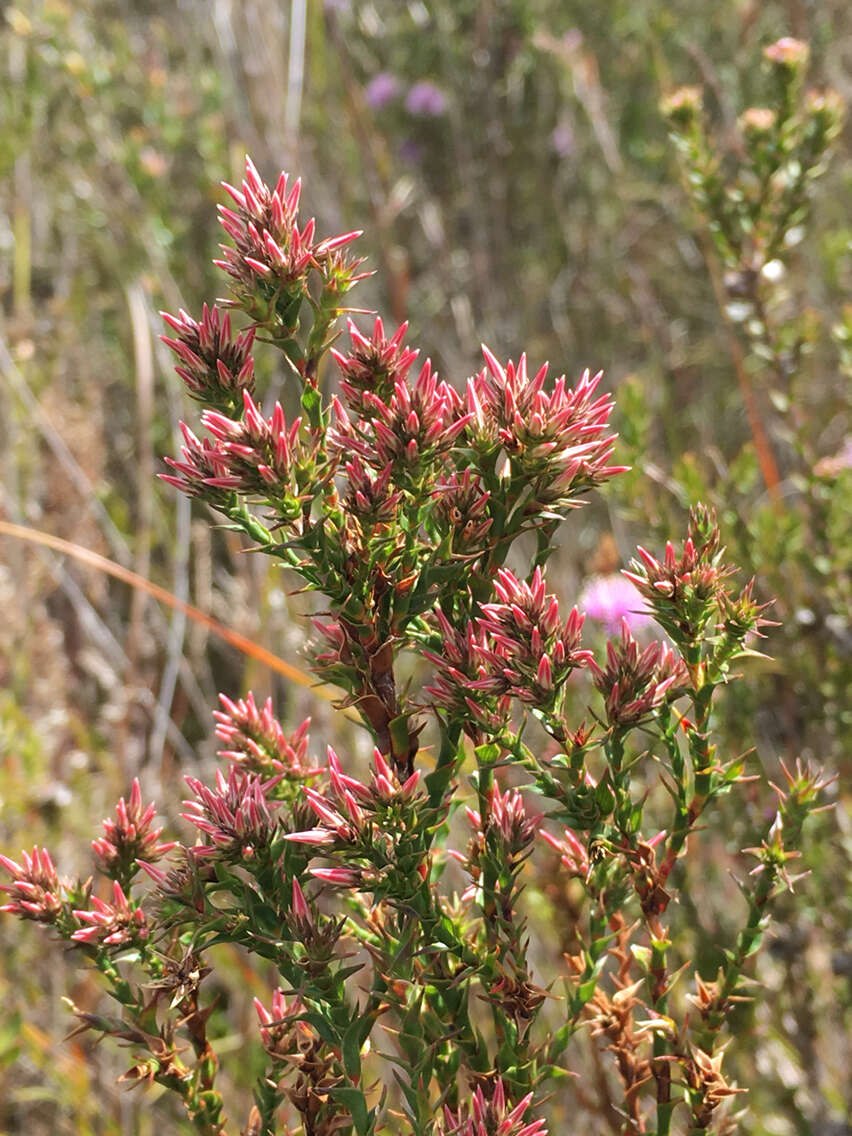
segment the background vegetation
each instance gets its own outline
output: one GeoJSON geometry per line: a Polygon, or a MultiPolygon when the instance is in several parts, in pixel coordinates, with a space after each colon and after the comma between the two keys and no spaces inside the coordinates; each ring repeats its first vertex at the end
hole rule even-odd
{"type": "MultiPolygon", "coordinates": [[[[212,185],[238,177],[247,150],[268,180],[282,167],[304,176],[306,209],[326,233],[361,227],[374,275],[353,301],[412,327],[410,338],[456,383],[479,367],[478,343],[568,372],[603,367],[620,409],[621,454],[636,470],[577,517],[549,575],[570,602],[594,575],[618,569],[637,540],[656,549],[698,498],[716,504],[735,559],[756,575],[761,598],[777,597],[769,654],[728,702],[724,730],[733,751],[755,745],[754,768],[776,781],[780,760],[815,759],[841,775],[834,808],[811,831],[808,868],[756,968],[766,993],[758,1012],[746,1005],[733,1066],[750,1092],[743,1130],[752,1134],[849,1134],[850,923],[848,782],[850,709],[850,420],[847,382],[852,371],[852,164],[849,125],[834,141],[830,167],[813,186],[813,210],[792,215],[759,312],[745,266],[727,261],[684,179],[659,101],[684,83],[702,85],[722,177],[733,178],[742,160],[740,112],[774,97],[761,48],[785,34],[811,43],[810,86],[852,99],[852,15],[844,1],[614,0],[600,6],[565,0],[291,1],[35,0],[3,6],[0,157],[0,519],[64,538],[138,572],[296,666],[307,627],[285,580],[154,477],[172,451],[185,396],[160,343],[158,309],[197,311],[223,284],[210,263],[218,241],[212,185]]],[[[44,842],[85,875],[93,827],[138,773],[148,794],[179,809],[183,773],[212,765],[215,693],[268,695],[290,729],[311,713],[314,744],[362,745],[339,731],[323,698],[102,571],[2,533],[0,538],[0,846],[8,852],[44,842]]],[[[99,986],[63,968],[60,950],[36,932],[0,921],[0,1132],[142,1134],[179,1121],[115,1086],[125,1055],[61,1037],[70,1026],[60,996],[96,1006],[99,986]]],[[[705,944],[738,926],[737,891],[727,875],[728,855],[750,842],[767,800],[759,795],[701,835],[704,867],[677,951],[694,967],[713,973],[705,944]]],[[[250,996],[267,992],[233,954],[214,1023],[235,1093],[248,1092],[257,1064],[226,1060],[252,1026],[250,996]]],[[[594,1038],[578,1054],[596,1085],[577,1129],[608,1132],[607,1081],[594,1038]]],[[[533,900],[542,925],[566,909],[544,872],[533,900]]]]}

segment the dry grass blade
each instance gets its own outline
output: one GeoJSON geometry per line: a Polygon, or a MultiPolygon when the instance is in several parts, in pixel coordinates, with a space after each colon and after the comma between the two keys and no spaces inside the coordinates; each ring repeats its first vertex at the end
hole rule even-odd
{"type": "Polygon", "coordinates": [[[213,633],[238,650],[299,685],[311,688],[326,701],[335,701],[340,695],[332,687],[317,683],[314,678],[253,641],[216,620],[205,612],[180,599],[167,590],[107,558],[73,543],[44,532],[8,522],[0,521],[0,534],[56,550],[145,592],[159,602],[173,609],[181,611],[189,618],[205,626],[213,633]]]}

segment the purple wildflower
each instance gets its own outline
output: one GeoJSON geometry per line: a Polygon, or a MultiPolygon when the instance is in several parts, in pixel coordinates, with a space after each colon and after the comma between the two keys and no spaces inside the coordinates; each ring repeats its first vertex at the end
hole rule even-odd
{"type": "Polygon", "coordinates": [[[399,80],[390,72],[380,72],[371,79],[364,89],[365,98],[369,106],[375,110],[379,110],[397,97],[400,90],[399,80]]]}
{"type": "Polygon", "coordinates": [[[852,435],[845,439],[842,448],[833,455],[822,458],[814,465],[814,472],[816,476],[832,479],[837,477],[846,469],[852,468],[852,435]]]}
{"type": "Polygon", "coordinates": [[[437,117],[445,113],[447,106],[447,100],[445,94],[434,84],[426,79],[413,84],[406,97],[405,106],[410,114],[426,117],[437,117]]]}
{"type": "Polygon", "coordinates": [[[633,584],[618,573],[592,577],[587,583],[579,599],[579,607],[592,619],[603,624],[608,633],[616,633],[621,626],[622,620],[626,621],[633,632],[649,624],[652,618],[641,596],[633,584]]]}
{"type": "Polygon", "coordinates": [[[399,146],[399,155],[402,160],[410,164],[415,164],[419,163],[423,156],[424,152],[423,146],[413,139],[409,138],[402,141],[399,146]]]}

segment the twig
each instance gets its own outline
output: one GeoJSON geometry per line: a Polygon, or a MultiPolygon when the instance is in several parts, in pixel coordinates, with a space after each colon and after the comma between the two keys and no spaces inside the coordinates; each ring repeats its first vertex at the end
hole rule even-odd
{"type": "Polygon", "coordinates": [[[745,365],[743,350],[727,310],[724,286],[716,259],[705,231],[701,229],[699,234],[702,250],[716,301],[725,329],[729,348],[763,479],[775,505],[780,503],[780,477],[776,461],[756,408],[753,389],[745,365]]]}

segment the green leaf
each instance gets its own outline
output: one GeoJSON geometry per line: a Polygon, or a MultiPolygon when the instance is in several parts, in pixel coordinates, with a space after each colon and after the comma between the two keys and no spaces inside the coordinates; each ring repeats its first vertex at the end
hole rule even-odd
{"type": "Polygon", "coordinates": [[[354,1087],[343,1086],[331,1090],[331,1095],[342,1103],[350,1112],[354,1126],[358,1136],[371,1136],[372,1126],[372,1114],[368,1114],[365,1098],[362,1092],[354,1087]]]}
{"type": "Polygon", "coordinates": [[[322,400],[318,389],[310,385],[306,385],[302,392],[301,401],[301,405],[305,413],[312,428],[317,429],[322,428],[322,400]]]}
{"type": "Polygon", "coordinates": [[[401,715],[393,719],[389,722],[388,727],[392,745],[392,752],[397,755],[405,752],[410,744],[410,736],[409,717],[406,715],[401,715]]]}
{"type": "Polygon", "coordinates": [[[313,1026],[317,1031],[323,1041],[330,1045],[335,1046],[339,1045],[339,1039],[332,1030],[324,1017],[316,1012],[309,1011],[301,1014],[300,1019],[313,1026]]]}
{"type": "Polygon", "coordinates": [[[360,1018],[355,1018],[347,1029],[343,1037],[341,1045],[344,1068],[348,1076],[353,1080],[358,1080],[361,1074],[361,1064],[360,1053],[362,1042],[362,1022],[360,1018]]]}
{"type": "Polygon", "coordinates": [[[457,738],[452,738],[446,730],[441,729],[441,746],[435,770],[424,778],[424,784],[429,794],[429,806],[436,807],[441,804],[458,767],[464,756],[464,749],[459,743],[457,738]]]}
{"type": "Polygon", "coordinates": [[[592,977],[579,985],[574,999],[575,1007],[577,1004],[581,1007],[587,1003],[594,994],[598,981],[597,977],[592,977]]]}
{"type": "Polygon", "coordinates": [[[600,810],[601,816],[607,816],[612,810],[615,803],[615,799],[606,782],[602,780],[595,791],[595,796],[596,802],[600,810]]]}

